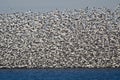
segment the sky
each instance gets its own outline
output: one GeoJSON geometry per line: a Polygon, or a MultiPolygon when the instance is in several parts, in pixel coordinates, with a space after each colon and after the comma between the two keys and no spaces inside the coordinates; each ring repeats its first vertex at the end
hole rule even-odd
{"type": "Polygon", "coordinates": [[[116,7],[120,2],[120,0],[0,0],[0,12],[7,12],[22,11],[26,11],[30,10],[39,12],[42,11],[49,11],[57,9],[63,10],[64,9],[79,9],[84,8],[88,6],[91,8],[94,7],[106,7],[112,9],[116,7]]]}

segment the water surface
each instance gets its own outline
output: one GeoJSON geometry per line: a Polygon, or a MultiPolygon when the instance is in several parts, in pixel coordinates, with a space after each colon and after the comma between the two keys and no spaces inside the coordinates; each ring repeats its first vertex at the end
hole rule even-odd
{"type": "Polygon", "coordinates": [[[1,69],[0,72],[0,80],[120,80],[120,69],[1,69]]]}

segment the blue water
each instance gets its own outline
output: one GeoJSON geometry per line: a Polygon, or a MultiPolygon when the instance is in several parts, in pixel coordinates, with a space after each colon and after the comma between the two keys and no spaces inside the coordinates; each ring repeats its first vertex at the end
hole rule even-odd
{"type": "Polygon", "coordinates": [[[0,80],[120,80],[120,69],[1,69],[0,72],[0,80]]]}

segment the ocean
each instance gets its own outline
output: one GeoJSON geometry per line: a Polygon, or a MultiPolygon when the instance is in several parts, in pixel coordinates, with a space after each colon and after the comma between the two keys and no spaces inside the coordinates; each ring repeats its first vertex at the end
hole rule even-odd
{"type": "Polygon", "coordinates": [[[0,69],[0,80],[120,80],[120,69],[116,68],[117,69],[111,69],[107,68],[109,69],[0,69]]]}

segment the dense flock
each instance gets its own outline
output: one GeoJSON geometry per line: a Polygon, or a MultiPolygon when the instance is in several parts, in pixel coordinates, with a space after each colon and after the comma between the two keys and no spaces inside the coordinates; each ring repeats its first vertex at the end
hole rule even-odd
{"type": "Polygon", "coordinates": [[[113,68],[116,67],[120,67],[120,4],[119,6],[113,10],[112,10],[105,8],[95,8],[95,7],[91,9],[87,7],[84,9],[62,10],[64,11],[56,10],[58,9],[51,11],[42,13],[38,12],[34,12],[30,11],[26,12],[4,13],[0,14],[0,68],[105,68],[109,67],[113,68]]]}

